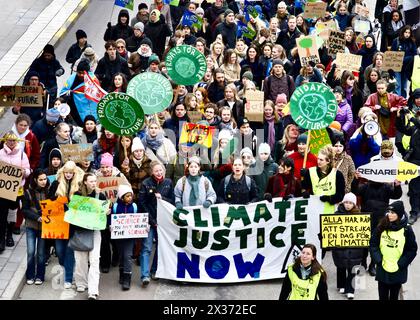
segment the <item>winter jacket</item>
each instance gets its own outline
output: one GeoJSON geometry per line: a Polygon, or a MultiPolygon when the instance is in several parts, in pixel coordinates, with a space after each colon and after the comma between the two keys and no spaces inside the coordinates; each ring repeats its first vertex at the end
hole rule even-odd
{"type": "Polygon", "coordinates": [[[346,134],[351,127],[353,123],[353,115],[352,110],[350,106],[347,102],[347,100],[344,100],[344,101],[340,103],[337,112],[336,116],[335,121],[338,121],[341,125],[342,131],[346,132],[346,134]]]}
{"type": "Polygon", "coordinates": [[[398,38],[392,42],[391,50],[394,51],[403,51],[405,52],[404,56],[402,69],[401,72],[405,72],[409,74],[413,72],[412,69],[410,71],[410,65],[412,68],[412,63],[414,59],[414,58],[417,54],[417,51],[416,44],[410,39],[402,41],[398,38]]]}
{"type": "Polygon", "coordinates": [[[370,158],[376,155],[380,152],[380,146],[374,138],[370,136],[369,137],[364,134],[360,132],[359,133],[355,132],[355,134],[351,137],[349,141],[349,145],[352,157],[354,162],[355,168],[359,167],[370,162],[370,158]]]}
{"type": "MultiPolygon", "coordinates": [[[[192,192],[192,188],[186,175],[178,180],[175,186],[174,192],[175,198],[175,203],[180,202],[182,203],[184,207],[192,205],[189,202],[190,193],[192,192]]],[[[217,196],[214,190],[210,180],[205,176],[201,176],[199,182],[199,196],[196,205],[202,205],[206,200],[211,202],[212,204],[216,204],[217,196]]]]}
{"type": "MultiPolygon", "coordinates": [[[[44,168],[48,168],[49,164],[48,161],[51,150],[55,148],[60,149],[60,146],[55,136],[52,138],[47,140],[43,146],[41,154],[40,163],[40,167],[46,169],[44,168]]],[[[70,144],[73,143],[70,138],[70,144]]]]}
{"type": "Polygon", "coordinates": [[[173,144],[169,139],[165,138],[164,139],[162,145],[154,152],[143,140],[143,143],[146,149],[145,150],[145,154],[150,160],[155,161],[155,160],[161,162],[166,165],[175,159],[177,152],[174,145],[173,144]]]}
{"type": "MultiPolygon", "coordinates": [[[[172,34],[173,30],[172,19],[170,10],[170,6],[168,4],[164,4],[160,11],[160,15],[161,17],[163,16],[164,18],[164,22],[167,24],[172,34]]],[[[153,12],[151,11],[158,8],[157,7],[156,4],[152,3],[150,6],[149,12],[153,12]]]]}
{"type": "Polygon", "coordinates": [[[237,181],[233,178],[233,174],[224,178],[221,182],[218,188],[217,193],[217,203],[240,204],[244,205],[250,203],[259,201],[258,196],[258,189],[254,180],[248,177],[251,182],[249,189],[246,182],[245,174],[237,181]],[[227,185],[225,189],[225,182],[228,177],[230,177],[227,185]]]}
{"type": "Polygon", "coordinates": [[[5,143],[3,147],[0,151],[0,161],[2,161],[15,166],[21,167],[23,172],[23,178],[22,176],[21,186],[23,187],[25,184],[25,178],[26,178],[30,175],[31,171],[29,161],[27,156],[24,152],[23,153],[17,145],[12,151],[5,143]]]}
{"type": "Polygon", "coordinates": [[[261,201],[262,200],[270,177],[274,176],[278,171],[278,166],[270,156],[264,163],[263,172],[261,172],[261,174],[256,175],[253,177],[257,186],[258,190],[258,197],[261,201]]]}
{"type": "Polygon", "coordinates": [[[376,44],[374,43],[372,48],[367,48],[364,44],[363,46],[357,53],[357,55],[361,55],[362,57],[361,70],[365,70],[373,61],[373,57],[376,52],[378,52],[377,47],[376,49],[376,44]]]}
{"type": "Polygon", "coordinates": [[[125,40],[126,44],[126,50],[132,53],[137,51],[139,49],[141,41],[146,38],[145,34],[144,33],[139,37],[135,36],[134,34],[125,40]]]}
{"type": "Polygon", "coordinates": [[[30,167],[33,170],[38,167],[40,159],[40,146],[37,138],[33,132],[28,128],[27,129],[23,134],[19,134],[17,131],[15,124],[12,128],[12,131],[20,138],[25,140],[25,142],[24,142],[19,142],[19,145],[22,151],[23,151],[24,151],[28,158],[29,159],[30,167]],[[23,150],[22,149],[22,143],[24,144],[23,150]]]}
{"type": "Polygon", "coordinates": [[[236,45],[237,26],[236,23],[231,24],[225,23],[227,22],[223,22],[218,25],[217,26],[214,35],[214,39],[219,34],[221,34],[225,44],[227,48],[234,49],[236,45]]]}
{"type": "Polygon", "coordinates": [[[226,79],[225,82],[223,86],[221,88],[217,82],[213,82],[209,85],[207,90],[208,92],[208,97],[210,101],[217,104],[220,101],[224,99],[224,89],[227,84],[227,83],[226,79]]]}
{"type": "Polygon", "coordinates": [[[152,227],[157,225],[157,200],[154,193],[161,193],[162,199],[174,205],[174,190],[172,182],[170,179],[165,178],[162,182],[158,183],[153,176],[144,180],[140,190],[139,197],[138,207],[143,211],[140,212],[148,212],[149,216],[149,223],[152,227]]]}
{"type": "Polygon", "coordinates": [[[405,242],[402,254],[398,261],[398,270],[395,272],[386,272],[382,266],[383,255],[380,249],[380,241],[381,235],[378,229],[373,232],[370,241],[370,250],[371,256],[376,265],[376,276],[375,280],[389,285],[406,283],[408,275],[408,267],[416,256],[418,248],[414,232],[411,226],[407,224],[407,217],[405,214],[400,220],[391,224],[389,229],[383,231],[383,232],[394,231],[398,231],[404,229],[405,242]]]}
{"type": "Polygon", "coordinates": [[[296,45],[296,39],[300,37],[302,35],[297,28],[292,32],[291,32],[287,29],[281,31],[277,39],[276,44],[280,44],[285,49],[287,57],[290,61],[291,57],[291,49],[292,49],[297,46],[296,45]]]}
{"type": "Polygon", "coordinates": [[[37,138],[39,143],[40,144],[41,144],[48,139],[54,136],[55,136],[55,131],[54,133],[55,126],[49,125],[45,117],[36,122],[32,128],[32,131],[37,138]]]}
{"type": "Polygon", "coordinates": [[[301,195],[301,188],[300,179],[297,179],[293,174],[287,175],[280,173],[278,173],[273,176],[269,178],[267,186],[265,192],[271,194],[273,198],[278,197],[283,197],[287,196],[300,197],[301,195]]]}
{"type": "Polygon", "coordinates": [[[74,126],[73,128],[72,135],[72,139],[75,143],[79,144],[93,143],[99,138],[99,134],[96,130],[93,132],[89,134],[87,134],[84,132],[82,127],[74,126]]]}
{"type": "Polygon", "coordinates": [[[152,41],[153,45],[153,52],[157,54],[161,60],[162,56],[165,49],[166,38],[172,35],[171,29],[162,19],[158,19],[160,20],[154,23],[150,21],[145,25],[144,30],[145,35],[152,41]]]}
{"type": "MultiPolygon", "coordinates": [[[[240,100],[236,100],[231,109],[232,111],[232,117],[236,120],[237,120],[241,117],[244,117],[244,106],[242,101],[240,100]]],[[[228,102],[226,99],[222,99],[217,102],[217,108],[219,109],[225,106],[229,106],[230,107],[228,102]]]]}
{"type": "Polygon", "coordinates": [[[396,117],[396,126],[397,130],[403,134],[411,137],[410,140],[409,149],[404,159],[409,162],[413,163],[420,166],[420,121],[414,117],[409,120],[415,125],[411,125],[410,123],[405,124],[404,115],[401,114],[400,117],[396,117]]]}
{"type": "Polygon", "coordinates": [[[106,29],[103,39],[106,41],[112,40],[115,41],[121,38],[125,40],[134,34],[133,28],[129,25],[130,20],[129,19],[129,14],[127,10],[124,9],[119,12],[118,19],[118,23],[112,27],[110,23],[108,23],[107,31],[106,29]],[[127,20],[126,24],[122,24],[120,20],[122,16],[126,16],[127,20]]]}
{"type": "Polygon", "coordinates": [[[73,66],[76,61],[81,57],[81,55],[83,52],[87,47],[91,47],[91,45],[87,43],[85,45],[83,48],[80,48],[79,44],[76,42],[69,48],[67,53],[66,56],[66,60],[70,65],[71,63],[71,69],[73,69],[73,66]]]}
{"type": "Polygon", "coordinates": [[[22,203],[22,212],[25,218],[26,227],[31,228],[37,230],[41,230],[42,223],[37,220],[42,216],[42,212],[41,207],[39,201],[47,199],[49,194],[48,185],[44,188],[35,187],[34,189],[31,185],[25,192],[22,203]]]}
{"type": "Polygon", "coordinates": [[[355,170],[355,166],[352,157],[350,157],[344,150],[343,153],[337,158],[336,159],[337,170],[341,172],[342,173],[345,180],[345,193],[349,193],[351,190],[351,185],[354,178],[355,170]]]}
{"type": "Polygon", "coordinates": [[[123,73],[127,78],[128,82],[130,79],[130,71],[128,67],[127,61],[118,55],[118,52],[115,60],[111,61],[107,53],[105,53],[104,57],[99,60],[98,65],[95,71],[95,74],[99,80],[101,84],[101,86],[104,90],[109,92],[111,90],[113,74],[114,75],[119,72],[123,73]]]}
{"type": "MultiPolygon", "coordinates": [[[[299,181],[301,178],[301,174],[300,172],[303,167],[304,157],[305,156],[301,154],[297,151],[289,155],[288,158],[293,159],[294,161],[294,175],[299,181]]],[[[310,152],[308,152],[307,157],[306,165],[306,169],[308,169],[312,167],[317,166],[317,156],[313,154],[310,152]]]]}
{"type": "Polygon", "coordinates": [[[323,77],[319,69],[315,68],[314,67],[314,72],[311,76],[307,77],[300,74],[297,77],[295,81],[295,86],[297,87],[303,84],[305,82],[303,81],[310,82],[315,82],[322,83],[323,81],[323,77]]]}
{"type": "MultiPolygon", "coordinates": [[[[364,257],[364,248],[337,248],[332,250],[332,254],[334,265],[338,268],[342,268],[351,269],[355,266],[361,264],[364,257]]],[[[345,209],[342,203],[337,208],[336,214],[351,214],[360,213],[360,210],[358,208],[354,208],[350,212],[345,209]]]]}
{"type": "Polygon", "coordinates": [[[43,83],[50,93],[57,91],[57,75],[55,74],[60,74],[60,76],[65,72],[59,61],[55,57],[51,61],[47,61],[41,56],[33,61],[24,79],[24,83],[29,83],[29,79],[28,75],[30,75],[32,70],[40,74],[39,80],[43,83]]]}
{"type": "Polygon", "coordinates": [[[286,94],[287,98],[287,101],[289,101],[295,89],[295,84],[291,76],[287,75],[280,76],[280,78],[274,75],[271,75],[264,80],[263,88],[264,94],[264,99],[267,100],[267,99],[275,102],[278,95],[282,93],[286,94]]]}
{"type": "Polygon", "coordinates": [[[142,184],[145,179],[151,175],[151,170],[150,165],[151,161],[145,154],[141,161],[141,165],[142,166],[138,167],[131,158],[130,160],[129,165],[129,171],[123,173],[131,185],[133,191],[134,197],[134,201],[137,203],[140,190],[142,184]]]}

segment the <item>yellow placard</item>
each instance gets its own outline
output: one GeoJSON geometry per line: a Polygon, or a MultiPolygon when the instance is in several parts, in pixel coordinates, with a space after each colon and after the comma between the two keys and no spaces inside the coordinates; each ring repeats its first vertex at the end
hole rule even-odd
{"type": "Polygon", "coordinates": [[[413,179],[419,176],[419,167],[413,163],[402,161],[401,160],[398,164],[398,168],[396,180],[403,182],[407,180],[413,179]]]}
{"type": "Polygon", "coordinates": [[[190,146],[197,144],[202,145],[208,148],[212,147],[213,135],[215,127],[197,124],[191,123],[184,123],[183,126],[180,138],[180,143],[184,144],[188,144],[190,146]]]}
{"type": "Polygon", "coordinates": [[[326,214],[320,215],[321,222],[320,225],[322,237],[321,246],[323,248],[358,248],[369,247],[369,243],[371,235],[370,214],[368,213],[363,213],[359,214],[326,214]]]}

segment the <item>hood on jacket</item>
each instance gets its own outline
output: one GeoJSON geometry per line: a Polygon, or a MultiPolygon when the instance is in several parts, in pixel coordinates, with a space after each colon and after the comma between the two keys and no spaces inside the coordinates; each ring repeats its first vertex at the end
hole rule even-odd
{"type": "Polygon", "coordinates": [[[126,25],[128,26],[130,22],[129,17],[129,13],[126,9],[123,9],[119,12],[118,17],[118,24],[122,25],[126,25]],[[122,24],[121,19],[121,17],[125,17],[123,16],[127,17],[127,21],[126,24],[122,24]]]}

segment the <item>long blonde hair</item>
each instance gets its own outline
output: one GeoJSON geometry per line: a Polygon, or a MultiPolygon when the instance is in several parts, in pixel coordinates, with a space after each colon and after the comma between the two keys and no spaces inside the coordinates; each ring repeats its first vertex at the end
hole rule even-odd
{"type": "Polygon", "coordinates": [[[57,196],[67,196],[67,190],[69,189],[68,195],[70,199],[74,193],[78,191],[84,175],[84,171],[76,165],[75,161],[67,161],[62,168],[57,171],[57,175],[58,187],[56,193],[57,196]],[[69,183],[65,176],[64,172],[73,172],[73,177],[70,182],[70,189],[69,187],[69,183]]]}

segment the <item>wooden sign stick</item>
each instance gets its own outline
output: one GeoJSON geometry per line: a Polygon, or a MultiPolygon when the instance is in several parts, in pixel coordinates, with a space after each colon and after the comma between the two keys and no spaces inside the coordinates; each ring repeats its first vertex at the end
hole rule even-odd
{"type": "Polygon", "coordinates": [[[311,137],[311,130],[308,130],[307,144],[306,145],[304,157],[303,166],[302,168],[306,168],[307,156],[309,148],[310,141],[311,137]]]}

